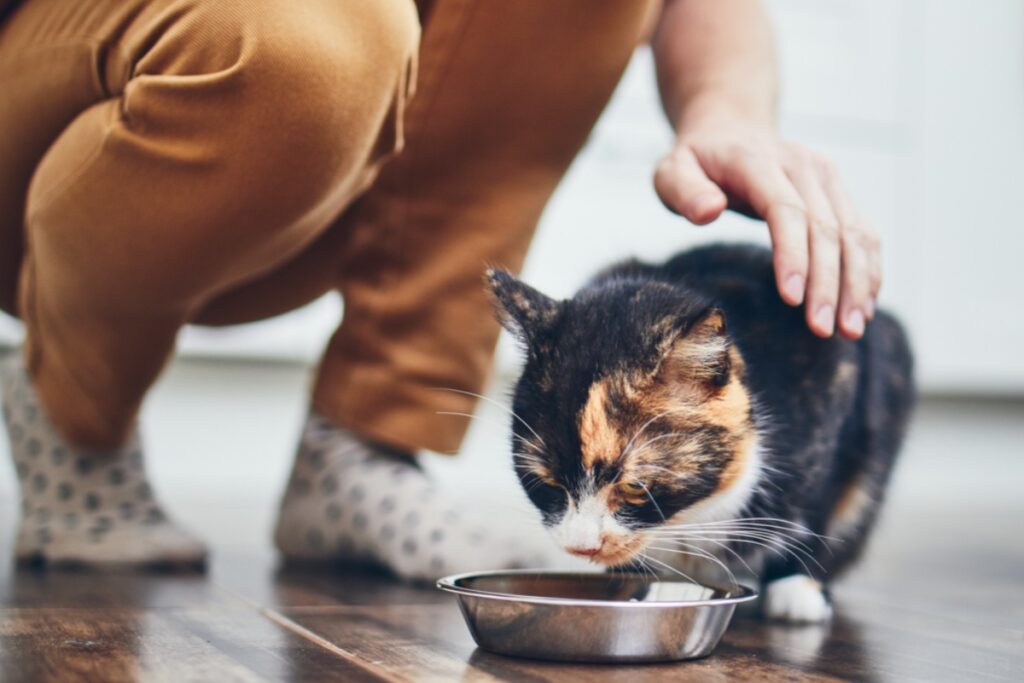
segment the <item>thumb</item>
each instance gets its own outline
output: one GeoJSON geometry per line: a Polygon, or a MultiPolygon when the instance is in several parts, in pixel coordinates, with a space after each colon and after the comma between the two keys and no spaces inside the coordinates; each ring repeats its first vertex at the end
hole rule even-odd
{"type": "Polygon", "coordinates": [[[706,175],[692,149],[684,146],[675,149],[661,160],[656,168],[654,180],[655,189],[659,197],[668,209],[686,218],[696,224],[701,225],[714,221],[727,207],[727,198],[723,191],[706,175]]]}

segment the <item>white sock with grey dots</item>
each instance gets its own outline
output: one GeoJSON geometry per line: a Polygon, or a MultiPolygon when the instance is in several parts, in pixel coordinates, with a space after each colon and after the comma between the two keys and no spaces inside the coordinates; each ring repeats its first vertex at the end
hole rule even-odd
{"type": "Polygon", "coordinates": [[[444,499],[442,494],[412,458],[373,445],[313,413],[309,415],[281,507],[275,537],[276,545],[288,559],[325,560],[383,565],[404,579],[429,581],[450,573],[473,570],[541,566],[545,561],[544,554],[517,538],[499,537],[481,520],[472,520],[467,513],[444,499]]]}
{"type": "Polygon", "coordinates": [[[141,447],[136,433],[122,448],[89,452],[66,444],[46,416],[19,358],[15,355],[0,362],[0,385],[3,401],[3,415],[21,494],[21,517],[15,544],[15,556],[19,561],[52,565],[189,567],[203,565],[206,555],[205,546],[171,522],[155,499],[146,478],[141,447]]]}

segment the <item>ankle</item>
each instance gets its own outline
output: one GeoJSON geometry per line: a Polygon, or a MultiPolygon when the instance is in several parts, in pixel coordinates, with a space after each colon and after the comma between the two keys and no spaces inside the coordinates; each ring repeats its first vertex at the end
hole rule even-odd
{"type": "Polygon", "coordinates": [[[141,444],[134,429],[121,446],[100,450],[77,448],[69,443],[54,429],[25,373],[7,371],[2,378],[4,417],[10,441],[10,451],[17,470],[22,504],[22,514],[15,549],[18,559],[58,563],[139,565],[157,563],[194,565],[206,556],[203,545],[168,521],[146,479],[141,444]]]}
{"type": "Polygon", "coordinates": [[[498,568],[535,565],[540,561],[535,553],[516,545],[516,538],[494,533],[473,514],[461,514],[410,457],[376,445],[313,415],[304,431],[280,511],[275,537],[278,549],[288,559],[360,562],[382,565],[405,579],[431,580],[446,573],[483,566],[498,568]]]}
{"type": "Polygon", "coordinates": [[[385,459],[406,463],[419,467],[417,456],[415,452],[377,440],[354,431],[349,428],[336,424],[311,408],[308,414],[306,423],[302,433],[300,448],[304,446],[318,447],[325,444],[352,443],[358,443],[368,452],[385,459]]]}

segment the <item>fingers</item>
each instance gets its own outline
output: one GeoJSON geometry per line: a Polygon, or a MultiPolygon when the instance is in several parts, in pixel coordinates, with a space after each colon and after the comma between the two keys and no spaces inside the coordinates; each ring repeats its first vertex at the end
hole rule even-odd
{"type": "Polygon", "coordinates": [[[781,296],[788,304],[796,306],[803,302],[808,283],[808,270],[809,254],[805,204],[799,193],[782,170],[779,164],[766,157],[746,155],[731,164],[733,172],[728,180],[729,186],[735,189],[736,194],[745,198],[757,214],[764,218],[768,224],[772,242],[776,283],[781,296]]]}
{"type": "Polygon", "coordinates": [[[842,255],[842,275],[838,321],[840,332],[853,340],[862,336],[866,322],[874,317],[878,292],[881,286],[881,264],[880,241],[873,231],[864,223],[849,197],[831,163],[823,162],[821,176],[840,226],[842,255]]]}
{"type": "Polygon", "coordinates": [[[661,162],[655,174],[655,189],[668,208],[701,225],[717,218],[727,205],[733,208],[746,207],[767,221],[773,247],[776,284],[783,299],[791,305],[805,304],[808,328],[821,337],[830,337],[836,329],[851,340],[862,336],[867,322],[875,315],[877,295],[882,282],[880,244],[876,235],[862,220],[828,159],[796,145],[756,142],[739,145],[680,145],[661,162]]]}
{"type": "Polygon", "coordinates": [[[868,311],[870,292],[866,275],[868,268],[866,252],[857,245],[852,243],[850,238],[844,234],[842,256],[842,277],[840,303],[838,322],[840,332],[848,338],[856,339],[862,336],[868,319],[868,311]]]}
{"type": "Polygon", "coordinates": [[[817,154],[796,146],[787,146],[780,163],[769,156],[747,155],[731,164],[734,175],[725,182],[726,187],[737,190],[768,223],[773,243],[777,284],[784,300],[792,305],[804,302],[808,327],[820,337],[830,337],[837,328],[841,334],[853,340],[862,336],[867,322],[875,314],[875,302],[881,282],[880,246],[876,236],[860,219],[832,164],[817,154]]]}
{"type": "Polygon", "coordinates": [[[808,325],[815,334],[824,337],[830,337],[834,330],[839,303],[842,268],[841,263],[841,236],[840,225],[817,168],[808,155],[801,150],[793,149],[787,164],[787,174],[802,198],[807,209],[806,219],[810,256],[809,278],[805,311],[808,325]]]}
{"type": "Polygon", "coordinates": [[[690,147],[680,146],[662,160],[657,167],[655,175],[655,189],[661,200],[670,210],[683,216],[697,225],[702,225],[713,221],[725,210],[727,202],[725,195],[719,187],[708,178],[690,147]]]}

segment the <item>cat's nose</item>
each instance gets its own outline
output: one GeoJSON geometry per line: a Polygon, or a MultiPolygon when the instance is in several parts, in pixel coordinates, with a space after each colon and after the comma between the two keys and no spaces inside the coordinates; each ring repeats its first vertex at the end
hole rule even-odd
{"type": "Polygon", "coordinates": [[[582,547],[567,547],[566,551],[574,555],[584,557],[591,557],[598,554],[601,551],[603,544],[602,545],[588,548],[582,547]]]}

